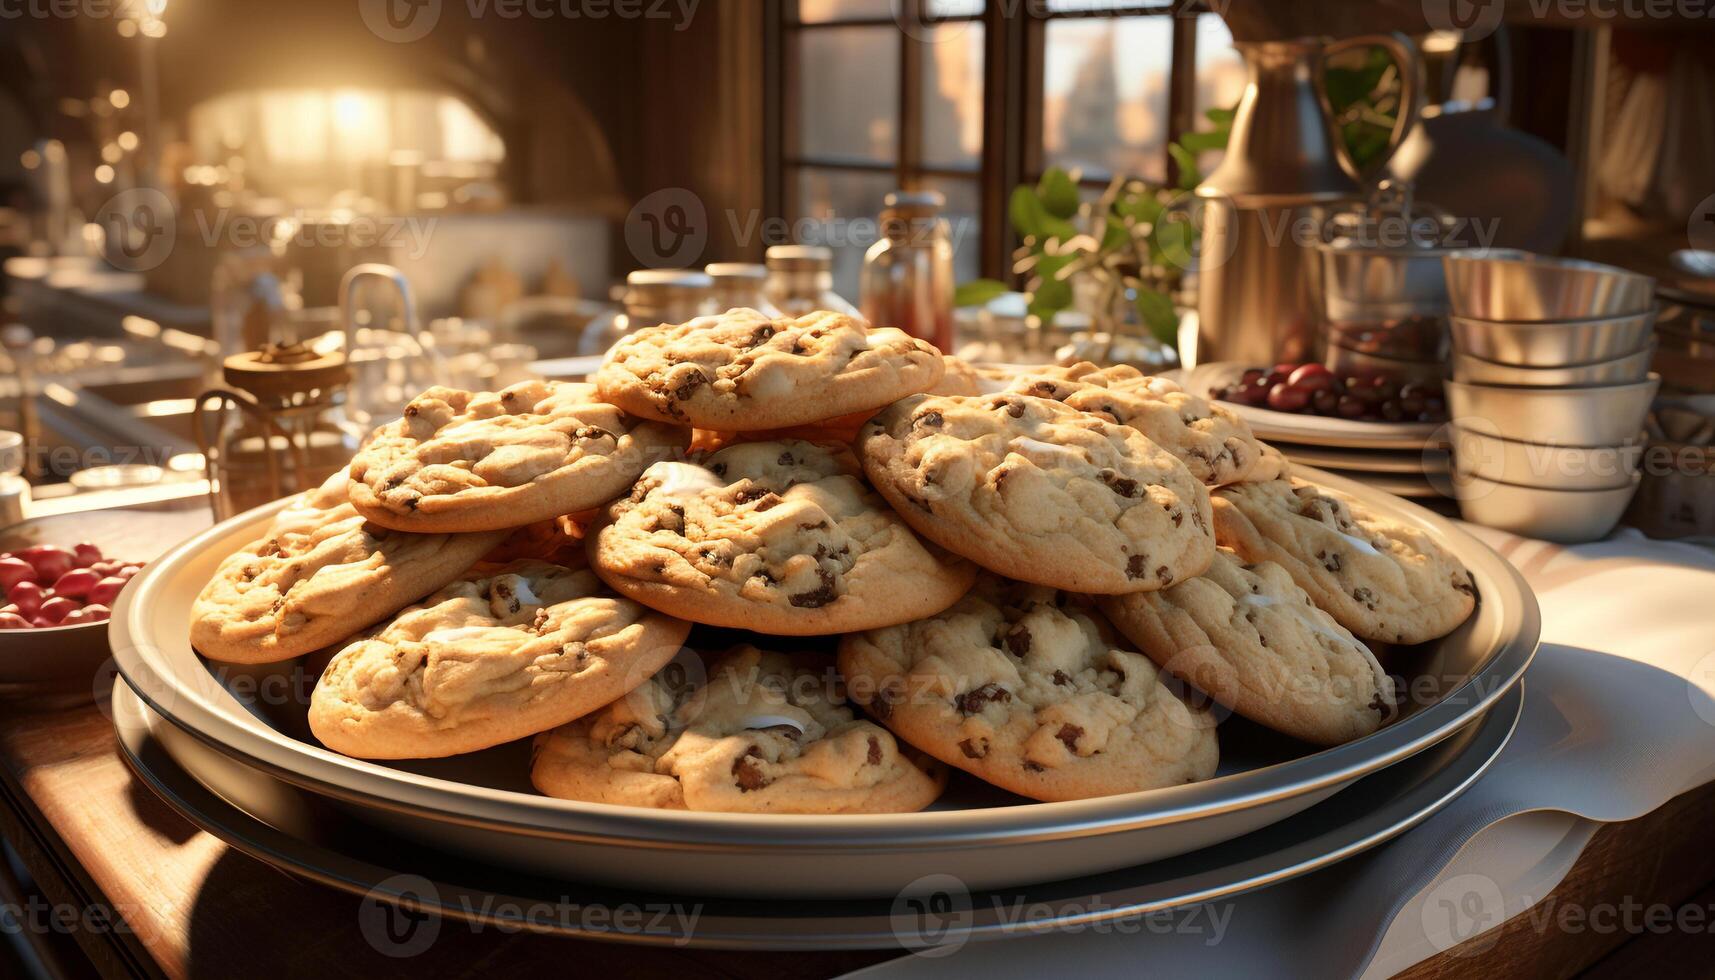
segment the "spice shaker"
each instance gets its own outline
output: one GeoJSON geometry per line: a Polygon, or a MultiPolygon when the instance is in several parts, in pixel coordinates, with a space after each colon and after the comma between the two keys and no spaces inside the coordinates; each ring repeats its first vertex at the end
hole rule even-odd
{"type": "Polygon", "coordinates": [[[893,327],[930,342],[944,351],[954,350],[953,298],[954,294],[953,249],[948,224],[940,213],[945,203],[943,195],[933,191],[894,191],[886,195],[880,223],[882,235],[866,252],[861,278],[860,307],[872,326],[893,327]]]}

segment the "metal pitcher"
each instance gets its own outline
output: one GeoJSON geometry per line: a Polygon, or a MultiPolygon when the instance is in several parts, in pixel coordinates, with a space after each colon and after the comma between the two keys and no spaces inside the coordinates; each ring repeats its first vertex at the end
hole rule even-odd
{"type": "Polygon", "coordinates": [[[1316,359],[1318,350],[1317,314],[1310,273],[1317,236],[1328,204],[1357,197],[1364,179],[1335,130],[1324,82],[1326,59],[1352,47],[1375,45],[1387,48],[1401,73],[1400,107],[1385,155],[1373,165],[1379,168],[1415,125],[1424,69],[1416,48],[1404,34],[1388,33],[1334,40],[1311,38],[1235,43],[1247,63],[1248,80],[1234,117],[1228,146],[1221,164],[1196,189],[1203,227],[1199,271],[1199,321],[1195,362],[1234,361],[1255,365],[1316,359]]]}

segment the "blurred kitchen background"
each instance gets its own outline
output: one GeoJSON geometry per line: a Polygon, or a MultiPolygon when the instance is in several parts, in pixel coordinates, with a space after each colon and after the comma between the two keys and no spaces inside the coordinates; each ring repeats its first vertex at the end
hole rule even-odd
{"type": "MultiPolygon", "coordinates": [[[[1049,360],[1074,355],[1172,368],[1198,309],[1195,261],[1131,270],[1108,296],[1099,277],[1042,275],[1063,257],[1030,248],[1060,221],[1082,232],[1092,207],[1170,212],[1219,166],[1248,73],[1236,42],[1404,33],[1421,61],[1420,118],[1400,128],[1402,65],[1376,44],[1329,51],[1324,65],[1329,130],[1350,157],[1455,215],[1498,222],[1495,244],[1602,259],[1670,281],[1698,280],[1687,247],[1715,250],[1715,220],[1703,238],[1696,219],[1715,194],[1715,23],[1704,8],[1450,0],[1259,0],[1118,4],[1087,0],[383,0],[117,0],[28,6],[0,24],[0,363],[0,428],[26,434],[19,464],[39,504],[88,489],[192,483],[205,477],[203,451],[277,423],[305,447],[325,428],[337,444],[423,383],[498,384],[529,375],[575,376],[615,337],[643,318],[675,319],[740,296],[779,307],[827,298],[864,305],[864,259],[888,233],[875,222],[884,209],[907,224],[926,217],[934,248],[950,249],[955,294],[937,284],[919,330],[979,360],[1049,360]],[[274,362],[234,373],[226,358],[269,345],[302,348],[282,362],[299,380],[280,386],[274,362]]],[[[1277,165],[1290,171],[1304,154],[1286,150],[1277,165]]]]}

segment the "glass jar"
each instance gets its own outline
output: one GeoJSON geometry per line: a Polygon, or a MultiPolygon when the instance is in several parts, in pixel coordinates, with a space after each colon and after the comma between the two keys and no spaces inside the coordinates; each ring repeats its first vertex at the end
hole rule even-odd
{"type": "Polygon", "coordinates": [[[198,397],[193,415],[195,433],[207,464],[211,503],[217,521],[291,494],[314,488],[349,463],[365,432],[348,420],[343,411],[350,377],[344,353],[318,354],[305,344],[269,347],[225,359],[222,372],[228,387],[209,390],[198,397]]]}
{"type": "Polygon", "coordinates": [[[947,222],[940,215],[945,197],[934,191],[895,191],[886,195],[880,221],[882,236],[866,252],[861,278],[860,307],[873,327],[896,327],[945,351],[954,350],[953,307],[953,248],[947,222]]]}
{"type": "Polygon", "coordinates": [[[711,298],[704,304],[703,313],[718,314],[732,309],[749,308],[772,317],[780,315],[780,311],[766,297],[767,269],[765,265],[750,263],[713,263],[706,266],[704,271],[712,281],[711,298]]]}
{"type": "Polygon", "coordinates": [[[589,355],[603,354],[622,337],[637,329],[666,323],[679,324],[701,315],[712,294],[713,282],[709,275],[701,271],[682,269],[642,269],[628,273],[621,295],[622,309],[593,319],[586,326],[579,343],[578,354],[589,355]]]}
{"type": "Polygon", "coordinates": [[[767,274],[765,297],[785,316],[796,317],[820,310],[830,310],[853,316],[861,315],[855,307],[833,290],[833,253],[828,247],[805,245],[776,245],[768,248],[765,255],[767,274]]]}

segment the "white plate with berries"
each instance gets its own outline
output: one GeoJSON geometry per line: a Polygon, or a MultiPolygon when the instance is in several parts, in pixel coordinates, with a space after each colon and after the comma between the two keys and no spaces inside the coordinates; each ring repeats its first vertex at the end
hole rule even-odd
{"type": "Polygon", "coordinates": [[[57,706],[91,700],[112,678],[107,622],[114,600],[145,562],[211,522],[206,509],[185,512],[100,511],[40,517],[0,530],[0,699],[34,701],[39,706],[57,706]]]}
{"type": "Polygon", "coordinates": [[[1218,361],[1175,373],[1186,391],[1231,405],[1262,440],[1356,449],[1421,450],[1445,443],[1446,400],[1439,386],[1390,378],[1377,374],[1340,375],[1317,363],[1261,366],[1218,361]]]}

